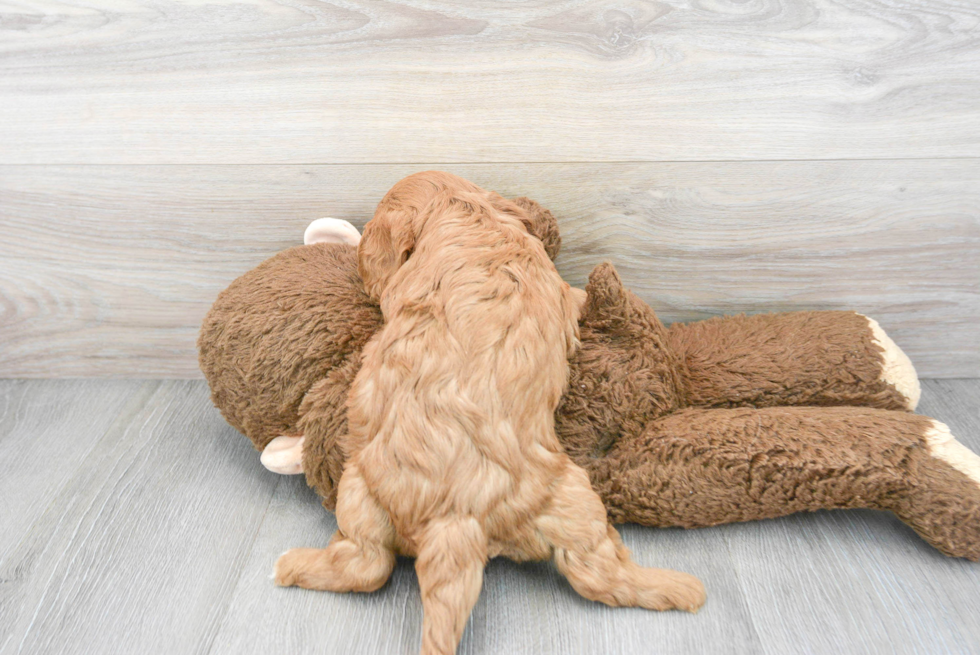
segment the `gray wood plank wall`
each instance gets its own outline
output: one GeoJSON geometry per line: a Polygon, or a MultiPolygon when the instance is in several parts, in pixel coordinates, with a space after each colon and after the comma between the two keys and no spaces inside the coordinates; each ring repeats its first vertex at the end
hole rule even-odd
{"type": "Polygon", "coordinates": [[[829,0],[756,0],[752,2],[663,0],[525,2],[414,0],[319,3],[302,0],[218,0],[214,2],[25,0],[4,7],[6,30],[0,67],[0,141],[7,144],[4,161],[22,163],[232,163],[696,160],[978,156],[980,152],[978,5],[954,0],[840,3],[829,0]]]}
{"type": "Polygon", "coordinates": [[[527,194],[554,209],[567,241],[559,270],[577,285],[600,260],[614,261],[628,283],[668,321],[697,319],[724,313],[848,307],[875,316],[909,354],[924,377],[980,376],[980,85],[980,5],[942,0],[849,3],[809,0],[698,3],[691,0],[529,3],[407,1],[326,3],[288,0],[136,1],[27,0],[0,10],[0,376],[197,376],[194,341],[198,323],[219,289],[275,251],[296,244],[310,219],[331,214],[362,226],[385,190],[401,176],[427,167],[451,170],[508,195],[527,194]]]}

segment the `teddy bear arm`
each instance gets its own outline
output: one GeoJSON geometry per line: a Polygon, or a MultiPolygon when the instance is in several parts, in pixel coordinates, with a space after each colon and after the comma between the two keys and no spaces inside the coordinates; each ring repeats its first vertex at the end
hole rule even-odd
{"type": "Polygon", "coordinates": [[[839,311],[815,311],[724,317],[686,324],[673,324],[668,331],[668,343],[678,358],[682,394],[688,406],[711,407],[803,405],[839,406],[849,405],[908,410],[914,409],[919,399],[919,382],[911,362],[874,321],[855,312],[839,311]]]}
{"type": "Polygon", "coordinates": [[[306,477],[307,484],[321,496],[325,508],[332,511],[336,503],[337,488],[347,459],[343,441],[347,433],[347,418],[346,403],[352,383],[361,365],[360,353],[351,357],[341,366],[333,370],[323,379],[313,385],[304,397],[299,410],[300,416],[298,427],[304,438],[302,449],[302,471],[306,477]]]}
{"type": "Polygon", "coordinates": [[[776,517],[806,510],[858,507],[892,511],[944,554],[977,560],[980,556],[980,458],[952,437],[946,426],[932,419],[903,412],[857,407],[775,407],[760,409],[685,409],[650,422],[641,433],[623,437],[605,456],[578,461],[587,471],[612,520],[659,527],[678,526],[689,528],[776,517]]]}

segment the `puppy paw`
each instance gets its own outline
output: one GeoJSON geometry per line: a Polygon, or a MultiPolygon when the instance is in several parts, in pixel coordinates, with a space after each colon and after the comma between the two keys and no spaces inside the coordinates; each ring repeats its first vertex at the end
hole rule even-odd
{"type": "Polygon", "coordinates": [[[310,223],[304,234],[304,245],[311,245],[317,243],[335,243],[352,245],[356,247],[359,243],[361,236],[355,227],[346,220],[331,218],[320,218],[310,223]]]}
{"type": "Polygon", "coordinates": [[[697,578],[691,575],[677,571],[653,569],[642,569],[643,573],[638,581],[637,588],[639,605],[644,608],[661,611],[668,610],[680,610],[696,613],[706,601],[706,593],[703,583],[697,578]]]}
{"type": "Polygon", "coordinates": [[[862,315],[868,322],[874,343],[883,349],[883,364],[881,379],[890,384],[905,397],[907,409],[914,410],[919,402],[921,391],[919,380],[913,365],[908,357],[885,332],[875,320],[862,315]]]}
{"type": "Polygon", "coordinates": [[[295,548],[287,551],[278,558],[274,566],[273,577],[277,586],[287,587],[299,584],[301,574],[309,564],[312,553],[317,553],[317,549],[303,548],[295,548]]]}
{"type": "Polygon", "coordinates": [[[295,578],[287,556],[290,550],[281,555],[276,561],[274,565],[272,578],[274,579],[276,585],[284,587],[292,586],[295,582],[295,578]]]}

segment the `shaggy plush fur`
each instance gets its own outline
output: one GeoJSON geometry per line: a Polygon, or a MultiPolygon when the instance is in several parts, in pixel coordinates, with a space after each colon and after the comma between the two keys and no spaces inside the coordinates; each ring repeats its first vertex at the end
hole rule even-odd
{"type": "MultiPolygon", "coordinates": [[[[648,306],[623,287],[612,265],[602,264],[590,276],[587,305],[580,323],[581,346],[570,362],[570,382],[555,415],[557,436],[570,456],[588,472],[612,519],[654,526],[697,526],[778,516],[801,510],[860,506],[891,510],[947,555],[980,559],[980,484],[929,449],[929,420],[907,413],[913,402],[883,378],[882,353],[865,318],[852,312],[808,312],[724,318],[665,328],[648,306]],[[856,492],[871,484],[882,493],[856,492]]],[[[306,434],[302,465],[308,481],[333,509],[345,455],[337,439],[346,432],[345,403],[364,342],[383,325],[379,310],[364,295],[351,246],[318,244],[282,252],[242,277],[222,293],[204,324],[200,338],[201,362],[217,407],[260,448],[278,434],[306,434]],[[292,326],[318,322],[324,327],[309,332],[292,326]],[[284,306],[278,297],[293,298],[284,306]]],[[[557,229],[552,216],[527,199],[535,235],[550,235],[549,256],[557,254],[557,229]]]]}
{"type": "Polygon", "coordinates": [[[891,384],[882,379],[881,349],[869,339],[869,321],[855,312],[823,311],[724,317],[690,324],[676,324],[667,332],[668,349],[677,356],[685,405],[705,407],[812,405],[821,406],[859,405],[884,409],[907,409],[907,399],[891,384]]]}
{"type": "Polygon", "coordinates": [[[578,347],[579,296],[559,277],[541,242],[528,232],[522,209],[446,174],[426,173],[407,178],[391,190],[366,228],[358,250],[359,269],[369,295],[380,302],[386,325],[368,342],[348,399],[348,430],[340,441],[348,459],[337,488],[338,533],[326,550],[296,549],[283,555],[275,567],[278,584],[335,591],[368,591],[378,588],[389,577],[397,554],[415,555],[424,611],[422,653],[453,653],[482,585],[482,572],[488,558],[501,554],[519,560],[553,558],[575,589],[585,597],[616,606],[696,610],[705,600],[701,582],[682,573],[640,568],[632,562],[584,473],[563,451],[554,433],[554,413],[568,379],[567,357],[578,347]]]}
{"type": "Polygon", "coordinates": [[[613,522],[634,522],[646,525],[696,527],[775,517],[803,510],[856,507],[891,510],[936,548],[948,555],[980,560],[980,484],[930,452],[926,434],[936,421],[905,412],[906,398],[880,379],[881,363],[865,318],[851,312],[807,312],[713,320],[666,329],[648,306],[624,287],[610,264],[594,269],[587,290],[589,300],[581,323],[581,350],[571,362],[571,383],[556,414],[556,430],[567,452],[587,471],[613,522]],[[806,370],[823,376],[809,379],[806,370]]]}
{"type": "MultiPolygon", "coordinates": [[[[221,382],[211,385],[213,401],[231,425],[250,437],[260,451],[276,436],[298,434],[301,402],[314,385],[320,386],[339,371],[359,365],[361,352],[368,340],[379,330],[383,322],[379,307],[365,293],[358,273],[355,247],[320,244],[287,249],[235,280],[216,300],[206,318],[198,340],[200,366],[208,379],[221,382]]],[[[353,376],[343,380],[342,392],[345,398],[353,376]]]]}

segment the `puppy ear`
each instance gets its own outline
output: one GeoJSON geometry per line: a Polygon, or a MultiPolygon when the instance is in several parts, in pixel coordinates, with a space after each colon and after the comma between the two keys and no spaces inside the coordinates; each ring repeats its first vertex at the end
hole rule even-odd
{"type": "Polygon", "coordinates": [[[491,205],[496,211],[519,219],[529,233],[533,235],[533,224],[529,215],[519,206],[495,192],[484,192],[491,205]]]}
{"type": "Polygon", "coordinates": [[[415,246],[415,236],[411,220],[395,220],[388,214],[379,212],[365,227],[358,249],[358,270],[368,295],[377,302],[388,283],[391,277],[407,260],[415,246]]]}
{"type": "Polygon", "coordinates": [[[525,197],[519,197],[509,201],[522,210],[525,215],[523,219],[529,233],[541,240],[550,259],[555,260],[561,248],[561,240],[557,221],[549,211],[533,200],[525,197]]]}

